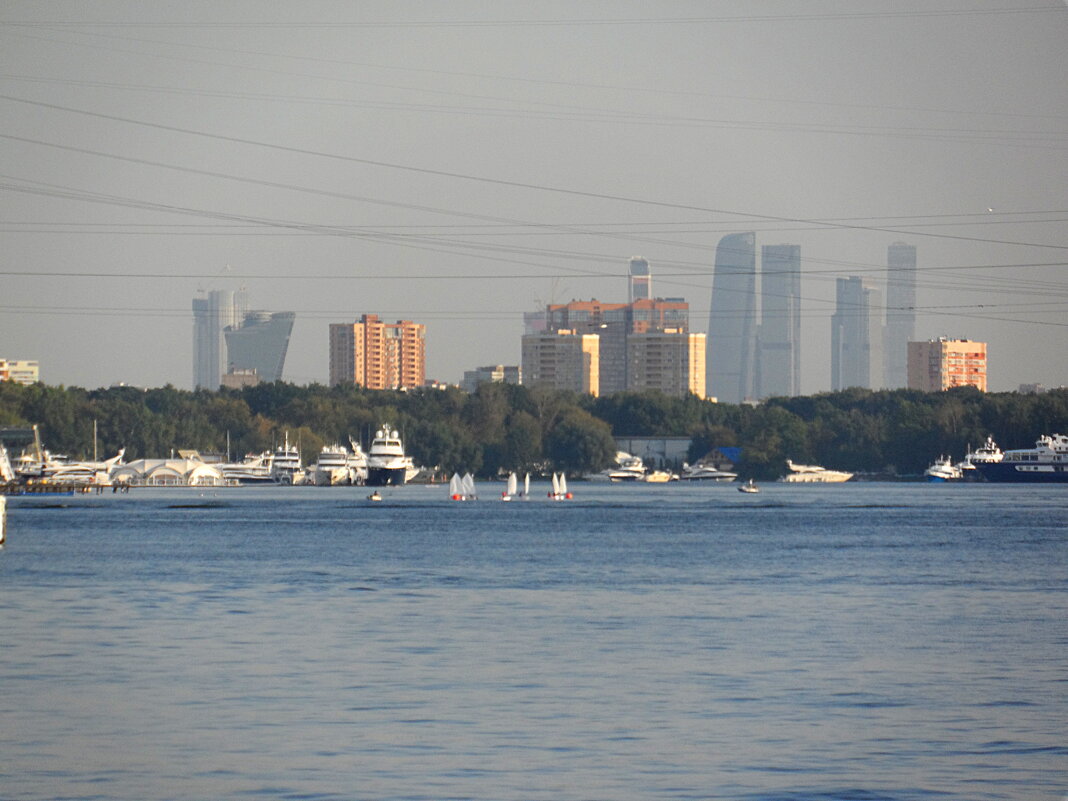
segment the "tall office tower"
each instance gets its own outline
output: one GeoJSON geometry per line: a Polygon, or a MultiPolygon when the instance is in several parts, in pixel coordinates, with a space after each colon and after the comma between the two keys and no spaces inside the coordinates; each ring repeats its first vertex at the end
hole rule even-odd
{"type": "Polygon", "coordinates": [[[295,319],[295,312],[272,313],[263,311],[252,311],[247,313],[240,327],[228,326],[224,330],[227,353],[227,374],[254,372],[260,381],[272,382],[281,380],[290,337],[295,319]]]}
{"type": "Polygon", "coordinates": [[[882,306],[881,292],[856,276],[836,280],[836,310],[832,318],[832,388],[837,391],[851,387],[880,388],[883,378],[883,328],[881,320],[882,306]]]}
{"type": "Polygon", "coordinates": [[[247,310],[247,297],[245,291],[213,290],[204,298],[196,298],[191,302],[194,319],[193,344],[193,387],[214,390],[219,388],[226,363],[224,329],[228,326],[236,326],[243,320],[247,310]]]}
{"type": "Polygon", "coordinates": [[[756,396],[762,398],[777,396],[800,396],[800,333],[801,329],[800,308],[800,246],[785,244],[763,246],[761,263],[761,322],[759,330],[756,381],[756,396]]]}
{"type": "Polygon", "coordinates": [[[722,401],[738,403],[754,396],[754,365],[756,348],[755,233],[748,232],[724,236],[717,245],[708,331],[706,375],[709,393],[722,401]]]}
{"type": "Polygon", "coordinates": [[[973,386],[983,392],[987,391],[987,343],[942,337],[928,342],[909,342],[907,347],[908,355],[908,388],[931,392],[943,391],[957,386],[973,386]]]}
{"type": "Polygon", "coordinates": [[[638,255],[630,259],[629,294],[629,302],[632,303],[639,300],[652,300],[651,279],[651,274],[648,261],[638,255]]]}
{"type": "Polygon", "coordinates": [[[559,329],[541,333],[524,335],[522,339],[522,362],[521,367],[525,383],[531,386],[542,385],[561,390],[567,390],[596,396],[600,393],[599,370],[599,336],[595,334],[581,333],[571,329],[559,329]]]}
{"type": "Polygon", "coordinates": [[[330,353],[329,360],[330,384],[356,384],[369,389],[397,389],[422,387],[425,383],[425,325],[403,320],[391,325],[381,322],[377,315],[364,314],[357,322],[350,324],[333,324],[329,325],[330,353]]]}
{"type": "Polygon", "coordinates": [[[656,389],[670,396],[680,397],[691,393],[703,399],[706,395],[705,378],[706,338],[704,334],[669,329],[664,330],[630,334],[627,338],[628,370],[629,388],[633,390],[656,389]]]}
{"type": "Polygon", "coordinates": [[[885,387],[892,389],[905,387],[907,382],[907,359],[909,343],[915,339],[916,303],[916,247],[898,241],[888,246],[886,304],[885,358],[885,387]]]}

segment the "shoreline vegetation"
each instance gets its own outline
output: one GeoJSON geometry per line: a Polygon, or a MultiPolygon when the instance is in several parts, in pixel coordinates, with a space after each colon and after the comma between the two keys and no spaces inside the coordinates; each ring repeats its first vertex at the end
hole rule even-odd
{"type": "Polygon", "coordinates": [[[617,450],[614,437],[690,437],[689,461],[694,464],[715,447],[741,447],[738,475],[767,481],[782,474],[786,458],[886,479],[918,475],[942,452],[961,456],[991,435],[1002,448],[1027,447],[1041,434],[1068,431],[1068,388],[1038,394],[982,393],[969,387],[934,394],[911,390],[850,390],[791,398],[772,398],[757,405],[713,403],[690,396],[676,399],[657,392],[621,393],[600,398],[536,387],[483,383],[473,395],[456,388],[385,391],[274,382],[238,390],[190,391],[167,386],[151,389],[120,387],[98,389],[0,382],[0,426],[27,427],[37,423],[47,448],[81,458],[126,448],[126,460],[165,456],[183,449],[222,454],[237,458],[273,448],[288,431],[289,442],[299,442],[305,463],[314,460],[323,445],[354,440],[368,442],[375,429],[387,420],[402,433],[408,454],[417,463],[447,472],[470,471],[478,477],[495,477],[501,473],[561,470],[575,476],[599,471],[612,464],[617,450]]]}

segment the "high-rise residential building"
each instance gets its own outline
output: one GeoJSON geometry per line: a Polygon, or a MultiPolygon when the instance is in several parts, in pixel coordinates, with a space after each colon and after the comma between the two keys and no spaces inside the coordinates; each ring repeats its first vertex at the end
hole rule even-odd
{"type": "Polygon", "coordinates": [[[39,362],[35,360],[24,360],[0,358],[0,381],[9,381],[20,384],[27,385],[36,383],[40,380],[39,369],[39,362]]]}
{"type": "Polygon", "coordinates": [[[532,386],[542,385],[561,390],[566,390],[598,396],[600,391],[599,338],[597,334],[581,333],[573,329],[559,329],[536,334],[525,334],[522,339],[522,369],[526,384],[532,386]]]}
{"type": "Polygon", "coordinates": [[[738,403],[755,396],[755,362],[757,337],[755,233],[749,232],[724,236],[717,245],[708,331],[706,379],[709,393],[722,401],[738,403]]]}
{"type": "Polygon", "coordinates": [[[907,346],[907,388],[930,392],[942,391],[959,386],[973,386],[983,392],[987,391],[987,343],[941,337],[936,340],[909,342],[907,346]]]}
{"type": "Polygon", "coordinates": [[[203,298],[196,298],[191,302],[194,319],[193,342],[193,387],[214,390],[218,389],[227,363],[225,350],[224,329],[229,326],[237,326],[243,320],[248,309],[247,297],[244,291],[212,290],[203,298]]]}
{"type": "Polygon", "coordinates": [[[882,296],[880,291],[856,276],[836,280],[836,310],[832,318],[832,389],[839,390],[854,387],[877,389],[881,387],[884,375],[883,356],[882,296]]]}
{"type": "Polygon", "coordinates": [[[491,365],[477,368],[473,370],[465,371],[461,385],[465,392],[474,393],[480,383],[503,383],[517,385],[522,384],[522,371],[519,365],[491,365]]]}
{"type": "Polygon", "coordinates": [[[917,263],[915,246],[896,241],[888,247],[886,295],[885,364],[885,387],[892,389],[905,387],[908,379],[907,370],[907,359],[909,343],[915,339],[917,263]]]}
{"type": "Polygon", "coordinates": [[[653,298],[651,273],[648,261],[638,255],[630,259],[629,292],[629,302],[632,303],[639,300],[649,300],[653,298]]]}
{"type": "Polygon", "coordinates": [[[631,389],[656,389],[668,395],[678,397],[693,394],[703,399],[706,395],[705,366],[706,355],[705,350],[706,335],[699,333],[688,333],[674,328],[630,334],[627,338],[628,378],[631,389]]]}
{"type": "Polygon", "coordinates": [[[227,374],[246,374],[253,370],[259,381],[273,382],[281,380],[289,342],[295,319],[295,312],[282,312],[250,311],[245,316],[240,326],[229,326],[224,329],[227,354],[227,374]]]}
{"type": "MultiPolygon", "coordinates": [[[[596,334],[599,339],[599,394],[606,395],[628,390],[639,390],[649,388],[636,376],[631,375],[628,353],[628,341],[632,336],[649,332],[674,332],[670,335],[685,339],[689,328],[689,305],[681,299],[657,299],[636,300],[632,303],[606,303],[596,300],[549,305],[545,312],[547,331],[573,330],[581,334],[596,334]]],[[[529,377],[525,364],[524,373],[529,377]]]]}
{"type": "Polygon", "coordinates": [[[800,355],[801,321],[800,313],[801,283],[800,246],[791,244],[764,245],[761,249],[761,305],[757,358],[755,362],[755,396],[762,398],[777,396],[800,396],[800,355]]]}
{"type": "Polygon", "coordinates": [[[381,322],[377,315],[364,314],[355,324],[330,324],[329,380],[331,385],[344,384],[356,384],[369,389],[401,389],[422,387],[425,382],[425,325],[403,320],[391,324],[381,322]]]}

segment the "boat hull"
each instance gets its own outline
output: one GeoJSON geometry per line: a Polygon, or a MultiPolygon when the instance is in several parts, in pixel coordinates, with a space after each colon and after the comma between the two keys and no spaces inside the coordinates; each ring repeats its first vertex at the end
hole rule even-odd
{"type": "Polygon", "coordinates": [[[977,469],[987,481],[997,483],[1068,483],[1068,463],[1049,464],[1018,462],[999,462],[977,465],[977,469]]]}
{"type": "Polygon", "coordinates": [[[369,466],[367,472],[366,486],[397,486],[405,484],[407,472],[405,468],[393,468],[373,467],[369,466]]]}

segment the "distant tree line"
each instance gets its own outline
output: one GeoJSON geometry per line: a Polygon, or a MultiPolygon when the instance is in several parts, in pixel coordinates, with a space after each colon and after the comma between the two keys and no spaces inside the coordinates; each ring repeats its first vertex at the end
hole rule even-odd
{"type": "Polygon", "coordinates": [[[92,390],[1,382],[0,387],[0,426],[39,426],[47,448],[83,458],[93,453],[93,425],[95,420],[101,459],[125,446],[127,459],[167,456],[180,449],[226,454],[236,458],[275,447],[287,433],[291,443],[299,442],[305,461],[313,462],[322,446],[354,439],[366,447],[375,429],[386,423],[400,431],[415,462],[447,473],[460,470],[488,477],[509,470],[537,472],[562,469],[576,476],[608,467],[617,452],[613,437],[680,436],[693,439],[688,458],[694,463],[716,446],[741,446],[740,474],[768,480],[782,474],[786,458],[851,471],[906,475],[921,473],[940,453],[959,457],[992,435],[1002,447],[1028,447],[1039,434],[1068,431],[1068,389],[1039,394],[981,393],[968,387],[944,392],[850,390],[793,398],[774,398],[755,406],[711,403],[691,396],[676,399],[657,392],[621,393],[599,398],[535,387],[483,383],[473,395],[454,388],[400,392],[367,390],[353,386],[292,385],[281,381],[236,390],[186,391],[169,386],[145,390],[126,386],[92,390]]]}

